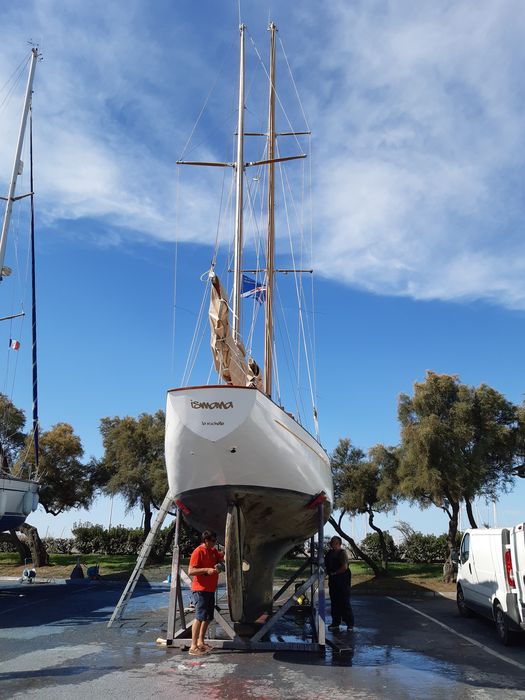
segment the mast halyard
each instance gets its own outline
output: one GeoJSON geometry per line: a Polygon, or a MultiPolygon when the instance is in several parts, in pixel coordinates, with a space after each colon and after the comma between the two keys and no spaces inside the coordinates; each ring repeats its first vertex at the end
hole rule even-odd
{"type": "Polygon", "coordinates": [[[269,94],[268,127],[268,147],[267,157],[269,162],[268,191],[268,225],[266,263],[266,289],[265,322],[264,376],[264,393],[270,397],[272,392],[273,340],[273,290],[275,223],[274,211],[275,207],[275,103],[275,81],[276,77],[275,66],[275,42],[277,27],[272,21],[269,26],[270,36],[270,70],[269,79],[270,83],[269,94]]]}
{"type": "Polygon", "coordinates": [[[21,155],[27,120],[31,99],[33,82],[36,64],[40,56],[38,50],[35,46],[32,50],[31,61],[26,89],[23,109],[12,172],[8,193],[6,198],[6,205],[0,239],[0,282],[3,277],[3,269],[7,240],[7,235],[9,227],[13,203],[17,199],[27,196],[15,197],[17,179],[21,171],[21,155]]]}
{"type": "Polygon", "coordinates": [[[241,280],[243,236],[243,221],[244,159],[244,69],[245,43],[245,24],[240,24],[240,58],[237,138],[236,179],[236,208],[234,250],[232,308],[232,334],[234,341],[240,340],[241,312],[241,280]]]}

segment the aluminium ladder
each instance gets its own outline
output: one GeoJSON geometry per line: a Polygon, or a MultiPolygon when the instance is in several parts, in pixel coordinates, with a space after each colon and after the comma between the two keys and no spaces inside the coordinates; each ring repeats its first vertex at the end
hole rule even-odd
{"type": "Polygon", "coordinates": [[[135,567],[117,604],[109,621],[107,626],[111,627],[114,622],[120,619],[132,595],[150,554],[156,537],[170,509],[174,502],[174,498],[168,490],[152,527],[145,540],[139,553],[135,567]]]}

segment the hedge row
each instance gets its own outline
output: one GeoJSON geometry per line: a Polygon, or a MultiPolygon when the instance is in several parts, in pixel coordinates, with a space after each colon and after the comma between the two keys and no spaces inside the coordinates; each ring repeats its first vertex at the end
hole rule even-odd
{"type": "MultiPolygon", "coordinates": [[[[448,555],[447,534],[437,536],[432,534],[424,534],[420,532],[412,532],[397,546],[390,534],[386,530],[384,534],[387,547],[389,561],[404,561],[412,563],[435,563],[444,562],[448,555]]],[[[381,557],[379,534],[374,532],[366,536],[361,545],[362,550],[373,559],[379,561],[381,557]]],[[[458,533],[456,546],[459,548],[462,533],[458,533]]]]}
{"type": "MultiPolygon", "coordinates": [[[[102,525],[87,523],[74,523],[71,538],[42,538],[48,552],[54,554],[72,554],[138,555],[144,539],[143,531],[139,528],[127,528],[120,526],[105,529],[102,525]]],[[[189,556],[200,540],[200,535],[183,523],[179,539],[179,545],[183,556],[189,556]]],[[[168,538],[172,530],[171,526],[160,530],[155,540],[153,551],[153,557],[158,556],[165,551],[168,538]]],[[[9,541],[0,541],[0,552],[15,552],[17,548],[9,541]]]]}
{"type": "MultiPolygon", "coordinates": [[[[73,538],[54,538],[48,537],[43,540],[49,553],[62,554],[78,553],[82,554],[137,555],[144,540],[142,529],[117,526],[106,530],[102,525],[87,523],[76,523],[72,529],[73,538]]],[[[413,563],[429,563],[445,561],[448,552],[446,535],[426,535],[420,532],[412,532],[397,546],[389,532],[384,531],[389,561],[405,561],[413,563]]],[[[183,523],[179,540],[182,556],[188,556],[199,541],[199,534],[183,523]]],[[[366,536],[360,545],[364,552],[378,562],[381,558],[378,534],[374,532],[366,536]]],[[[171,527],[162,529],[156,539],[153,554],[158,555],[165,550],[171,527]]],[[[0,552],[12,552],[17,550],[10,542],[0,540],[0,552]]],[[[457,548],[462,534],[458,533],[457,548]]]]}
{"type": "MultiPolygon", "coordinates": [[[[138,554],[144,540],[143,530],[139,528],[127,528],[120,526],[107,529],[100,525],[95,525],[88,523],[76,523],[72,529],[74,548],[81,554],[89,554],[94,553],[110,555],[134,555],[138,554]]],[[[183,522],[179,537],[179,545],[182,556],[188,556],[200,542],[200,534],[191,528],[183,522]]],[[[173,526],[162,529],[156,536],[153,549],[153,555],[157,556],[165,552],[168,544],[168,539],[173,537],[173,526]]]]}

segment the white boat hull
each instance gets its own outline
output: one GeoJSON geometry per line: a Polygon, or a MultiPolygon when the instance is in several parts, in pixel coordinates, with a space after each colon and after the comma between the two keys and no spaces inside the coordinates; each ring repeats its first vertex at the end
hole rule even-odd
{"type": "Polygon", "coordinates": [[[329,518],[333,500],[333,486],[328,456],[317,441],[289,415],[257,389],[222,386],[177,389],[168,392],[166,419],[166,463],[170,490],[182,505],[186,520],[196,529],[214,529],[222,542],[235,535],[240,553],[239,565],[244,571],[230,572],[229,581],[240,581],[236,591],[229,588],[230,602],[237,597],[237,621],[252,622],[271,609],[274,568],[286,552],[312,535],[318,528],[317,510],[307,507],[319,494],[325,494],[324,520],[329,518]],[[227,532],[227,515],[234,508],[238,514],[234,531],[227,532]]]}
{"type": "Polygon", "coordinates": [[[4,531],[14,529],[23,523],[29,514],[37,508],[39,500],[38,493],[38,483],[33,481],[25,480],[12,477],[0,477],[0,531],[4,531]]]}

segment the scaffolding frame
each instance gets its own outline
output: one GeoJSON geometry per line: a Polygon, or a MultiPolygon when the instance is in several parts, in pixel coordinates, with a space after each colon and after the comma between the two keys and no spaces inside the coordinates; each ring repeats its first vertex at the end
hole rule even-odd
{"type": "MultiPolygon", "coordinates": [[[[317,548],[314,536],[310,540],[310,549],[308,558],[273,596],[272,604],[277,604],[279,600],[296,580],[309,569],[309,576],[284,602],[279,605],[252,636],[241,636],[221,613],[216,604],[213,622],[217,623],[226,635],[226,639],[208,638],[208,643],[215,648],[252,651],[300,651],[323,652],[326,646],[326,617],[323,546],[324,542],[324,510],[325,494],[319,494],[305,507],[317,510],[317,548]],[[310,610],[312,621],[312,640],[293,642],[266,639],[276,625],[293,606],[299,604],[299,599],[310,591],[310,610]]],[[[182,591],[183,583],[191,588],[191,579],[182,568],[179,541],[182,514],[169,491],[165,497],[153,526],[141,549],[134,569],[108,623],[108,628],[121,619],[151,552],[157,534],[171,508],[175,507],[176,520],[172,559],[166,640],[158,637],[157,643],[173,648],[187,648],[191,643],[191,633],[194,616],[187,620],[182,591]]],[[[208,631],[209,635],[214,628],[211,624],[208,631]]]]}
{"type": "MultiPolygon", "coordinates": [[[[300,651],[323,652],[326,645],[326,636],[323,544],[324,540],[324,493],[311,501],[307,507],[316,509],[318,518],[317,549],[313,548],[315,538],[311,537],[309,557],[287,581],[273,597],[273,604],[277,602],[303,572],[310,568],[310,575],[268,618],[252,636],[240,635],[221,613],[217,604],[215,608],[214,619],[228,638],[224,639],[207,638],[207,643],[214,648],[251,651],[300,651]],[[301,597],[309,591],[312,617],[312,640],[293,642],[266,639],[275,626],[294,605],[298,605],[301,597]]],[[[158,643],[174,648],[187,648],[191,644],[192,618],[187,621],[182,596],[182,579],[187,584],[190,580],[186,573],[182,570],[179,543],[179,525],[181,514],[178,510],[173,550],[171,581],[166,639],[157,639],[158,643]]],[[[211,624],[208,633],[213,629],[211,624]]]]}

